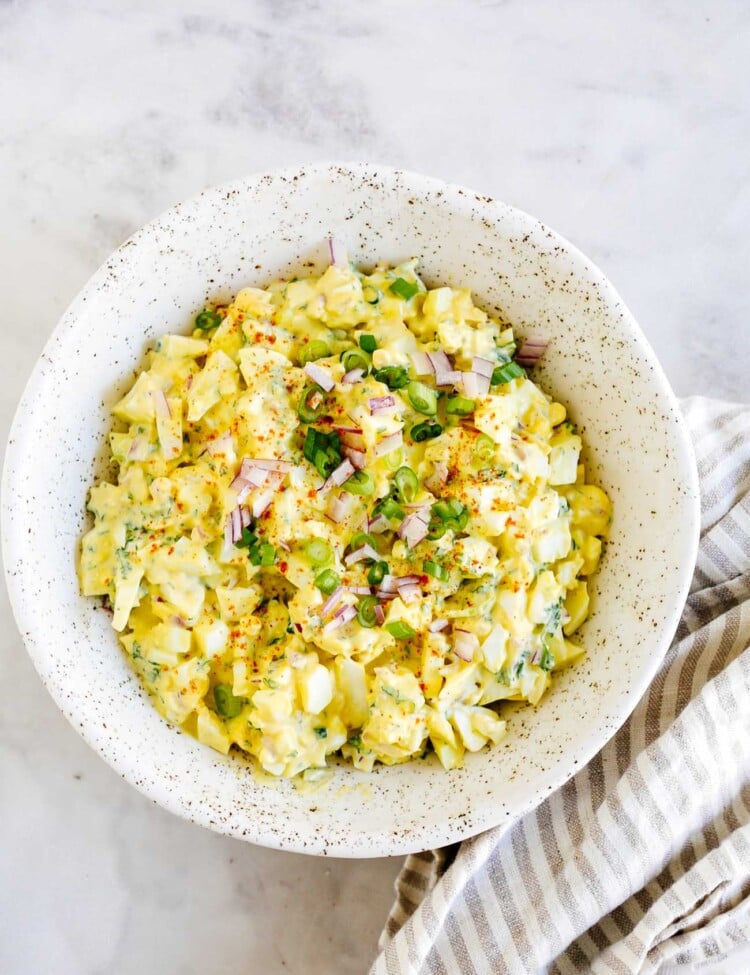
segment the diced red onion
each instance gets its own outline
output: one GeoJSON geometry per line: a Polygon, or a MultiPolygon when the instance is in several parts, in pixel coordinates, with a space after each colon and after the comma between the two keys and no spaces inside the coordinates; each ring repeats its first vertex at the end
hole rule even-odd
{"type": "Polygon", "coordinates": [[[435,382],[437,386],[456,386],[461,384],[463,374],[457,370],[450,370],[446,371],[436,372],[435,382]]]}
{"type": "Polygon", "coordinates": [[[378,552],[367,543],[345,557],[344,561],[347,566],[366,559],[370,559],[376,561],[380,561],[380,556],[378,552]]]}
{"type": "Polygon", "coordinates": [[[346,589],[351,593],[357,595],[367,595],[371,594],[371,588],[368,586],[347,586],[346,589]]]}
{"type": "Polygon", "coordinates": [[[363,431],[355,427],[340,427],[334,426],[333,428],[338,434],[341,443],[358,450],[363,450],[365,445],[363,431]]]}
{"type": "Polygon", "coordinates": [[[271,503],[275,494],[281,486],[284,479],[284,475],[280,473],[270,473],[268,479],[268,486],[252,500],[252,515],[256,519],[262,515],[271,503]]]}
{"type": "Polygon", "coordinates": [[[262,470],[274,472],[288,473],[294,468],[294,464],[288,461],[277,459],[250,459],[250,463],[255,467],[262,470]]]}
{"type": "Polygon", "coordinates": [[[422,591],[418,585],[414,584],[399,587],[398,594],[404,603],[408,605],[414,602],[422,596],[422,591]]]}
{"type": "Polygon", "coordinates": [[[384,515],[378,514],[377,516],[369,521],[367,528],[367,532],[379,534],[386,530],[388,526],[388,522],[384,515]]]}
{"type": "Polygon", "coordinates": [[[457,656],[466,661],[470,661],[476,651],[479,647],[479,640],[475,633],[463,630],[454,629],[454,642],[453,649],[457,656]]]}
{"type": "Polygon", "coordinates": [[[472,371],[480,375],[491,378],[494,371],[495,365],[492,361],[475,355],[472,360],[472,371]]]}
{"type": "Polygon", "coordinates": [[[346,624],[356,617],[358,611],[352,606],[348,605],[341,608],[330,622],[325,625],[324,632],[329,632],[338,628],[346,624]]]}
{"type": "Polygon", "coordinates": [[[286,541],[282,540],[279,540],[279,547],[283,549],[286,552],[290,552],[291,550],[289,545],[286,541]]]}
{"type": "Polygon", "coordinates": [[[383,624],[385,620],[385,612],[380,604],[376,604],[374,608],[375,617],[379,625],[383,624]]]}
{"type": "Polygon", "coordinates": [[[307,362],[304,368],[304,373],[326,392],[330,392],[335,387],[335,382],[328,371],[314,362],[307,362]]]}
{"type": "Polygon", "coordinates": [[[340,486],[355,473],[355,466],[347,456],[342,462],[331,474],[321,486],[318,490],[322,492],[329,490],[332,486],[340,486]]]}
{"type": "Polygon", "coordinates": [[[437,494],[447,481],[449,472],[447,465],[439,462],[437,463],[434,462],[434,471],[424,479],[424,484],[432,493],[437,494]]]}
{"type": "Polygon", "coordinates": [[[466,396],[473,399],[484,396],[489,392],[490,384],[490,378],[473,371],[462,373],[462,384],[463,390],[466,396]]]}
{"type": "Polygon", "coordinates": [[[453,368],[452,364],[446,353],[441,350],[427,353],[429,359],[436,374],[450,372],[453,368]]]}
{"type": "Polygon", "coordinates": [[[549,343],[549,339],[541,335],[532,335],[525,339],[515,356],[515,361],[520,365],[526,367],[530,367],[535,365],[543,355],[549,343]]]}
{"type": "Polygon", "coordinates": [[[231,514],[227,516],[225,523],[224,538],[224,546],[222,552],[222,558],[228,558],[234,541],[232,516],[231,514]]]}
{"type": "Polygon", "coordinates": [[[330,476],[330,478],[336,486],[340,486],[351,477],[355,470],[354,466],[348,458],[345,458],[342,462],[333,472],[330,476]]]}
{"type": "Polygon", "coordinates": [[[396,593],[398,588],[398,580],[394,575],[386,574],[381,581],[380,586],[380,591],[387,593],[396,593]]]}
{"type": "Polygon", "coordinates": [[[269,476],[269,472],[256,467],[254,462],[246,458],[242,462],[240,469],[240,476],[254,487],[262,487],[266,482],[269,476]]]}
{"type": "Polygon", "coordinates": [[[397,449],[403,445],[403,435],[401,430],[400,430],[384,438],[375,445],[374,452],[377,458],[390,453],[397,449]]]}
{"type": "Polygon", "coordinates": [[[428,524],[420,514],[415,512],[406,516],[399,527],[398,532],[399,537],[406,542],[407,546],[412,549],[428,535],[428,524]]]}
{"type": "Polygon", "coordinates": [[[242,506],[240,510],[241,514],[241,523],[243,528],[248,527],[251,521],[251,516],[249,511],[246,506],[242,506]]]}
{"type": "Polygon", "coordinates": [[[331,614],[338,605],[345,592],[344,586],[339,586],[329,596],[321,608],[321,615],[324,616],[331,614]]]}
{"type": "Polygon", "coordinates": [[[485,396],[489,393],[491,382],[491,377],[487,377],[477,373],[478,377],[479,396],[485,396]]]}
{"type": "Polygon", "coordinates": [[[364,370],[361,368],[356,368],[345,373],[341,380],[342,384],[355,384],[361,382],[364,376],[364,370]]]}
{"type": "Polygon", "coordinates": [[[257,519],[265,512],[272,502],[275,491],[271,489],[267,489],[252,500],[252,516],[257,519]]]}
{"type": "Polygon", "coordinates": [[[445,629],[449,624],[449,619],[436,619],[431,622],[428,626],[428,630],[434,633],[439,632],[445,629]]]}
{"type": "Polygon", "coordinates": [[[237,493],[237,505],[241,504],[247,497],[254,486],[242,477],[238,475],[232,482],[229,488],[237,493]]]}
{"type": "Polygon", "coordinates": [[[327,510],[327,514],[330,519],[337,524],[344,520],[350,512],[352,507],[357,502],[354,495],[342,493],[335,496],[331,495],[327,510]]]}
{"type": "Polygon", "coordinates": [[[418,351],[410,355],[415,372],[417,376],[423,376],[434,375],[435,370],[429,355],[422,351],[418,351]]]}
{"type": "Polygon", "coordinates": [[[396,577],[395,582],[397,589],[401,589],[402,587],[416,584],[420,581],[420,577],[416,575],[410,575],[406,576],[396,577]]]}
{"type": "Polygon", "coordinates": [[[331,263],[338,267],[345,268],[348,266],[348,255],[345,247],[343,243],[334,237],[329,237],[328,242],[331,263]]]}
{"type": "Polygon", "coordinates": [[[242,522],[240,509],[238,504],[231,513],[232,539],[233,542],[240,540],[242,533],[242,522]]]}
{"type": "Polygon", "coordinates": [[[156,414],[163,418],[171,418],[171,413],[168,402],[163,390],[159,389],[151,390],[151,396],[156,414]]]}
{"type": "Polygon", "coordinates": [[[233,440],[230,434],[227,433],[207,443],[206,448],[207,452],[212,456],[216,456],[218,454],[225,454],[233,449],[233,440]]]}
{"type": "Polygon", "coordinates": [[[366,460],[367,460],[365,452],[353,448],[345,445],[342,449],[344,454],[351,462],[357,470],[362,470],[366,465],[366,460]]]}
{"type": "Polygon", "coordinates": [[[377,596],[380,600],[387,601],[396,598],[398,592],[394,591],[393,592],[380,589],[375,592],[377,596]]]}
{"type": "Polygon", "coordinates": [[[368,400],[371,415],[375,415],[376,413],[395,408],[396,404],[395,396],[390,395],[379,397],[373,397],[368,400]]]}

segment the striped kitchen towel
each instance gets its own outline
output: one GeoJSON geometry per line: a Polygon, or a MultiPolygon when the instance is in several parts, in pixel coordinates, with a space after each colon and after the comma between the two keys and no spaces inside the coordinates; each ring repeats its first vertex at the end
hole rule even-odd
{"type": "Polygon", "coordinates": [[[626,724],[583,770],[531,812],[508,827],[495,828],[456,847],[409,856],[396,883],[397,894],[371,975],[453,975],[457,973],[600,973],[610,975],[688,971],[718,959],[729,958],[722,972],[750,973],[750,693],[750,408],[694,397],[682,403],[696,446],[702,497],[701,541],[693,582],[676,637],[655,680],[626,724]]]}

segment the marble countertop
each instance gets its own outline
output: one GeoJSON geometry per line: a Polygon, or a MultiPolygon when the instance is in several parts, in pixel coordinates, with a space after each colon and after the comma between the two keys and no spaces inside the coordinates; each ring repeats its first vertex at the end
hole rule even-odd
{"type": "MultiPolygon", "coordinates": [[[[750,349],[747,272],[750,263],[750,180],[746,162],[750,123],[746,65],[750,34],[750,8],[739,2],[638,2],[623,4],[442,0],[347,2],[139,0],[109,4],[99,0],[8,0],[0,5],[0,90],[4,91],[0,171],[5,347],[0,399],[3,440],[23,384],[59,315],[100,262],[135,229],[168,206],[208,186],[246,173],[303,161],[335,158],[378,160],[459,182],[533,212],[582,248],[612,278],[654,346],[677,393],[746,399],[750,349]]],[[[0,970],[4,975],[130,973],[352,975],[365,972],[389,905],[399,861],[326,861],[268,851],[202,831],[151,805],[98,759],[61,717],[32,670],[3,594],[0,659],[4,704],[0,716],[0,970]]]]}

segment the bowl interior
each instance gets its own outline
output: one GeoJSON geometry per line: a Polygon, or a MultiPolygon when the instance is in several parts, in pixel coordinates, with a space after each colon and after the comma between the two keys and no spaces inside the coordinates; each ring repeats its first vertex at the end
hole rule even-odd
{"type": "Polygon", "coordinates": [[[412,174],[366,165],[326,165],[247,179],[211,190],[169,211],[126,242],[95,275],[64,316],[37,365],[16,416],[6,461],[3,522],[7,578],[19,626],[41,677],[69,720],[117,771],[161,805],[206,826],[270,846],[342,856],[389,855],[446,844],[520,814],[577,771],[621,724],[649,682],[673,633],[695,559],[698,518],[696,477],[689,439],[667,382],[636,324],[608,282],[576,249],[530,216],[487,198],[412,174]],[[166,724],[153,709],[121,652],[105,612],[79,595],[75,568],[87,489],[102,469],[111,405],[156,335],[183,330],[208,297],[230,298],[240,287],[324,268],[329,234],[341,238],[358,265],[417,257],[427,283],[470,287],[480,305],[500,310],[521,334],[537,326],[553,337],[536,380],[566,405],[584,435],[592,477],[612,495],[615,513],[611,540],[595,585],[593,614],[580,634],[589,652],[583,662],[558,677],[538,708],[515,708],[506,741],[489,751],[470,757],[465,768],[446,774],[432,758],[363,775],[341,764],[316,792],[258,780],[239,759],[224,758],[166,724]]]}

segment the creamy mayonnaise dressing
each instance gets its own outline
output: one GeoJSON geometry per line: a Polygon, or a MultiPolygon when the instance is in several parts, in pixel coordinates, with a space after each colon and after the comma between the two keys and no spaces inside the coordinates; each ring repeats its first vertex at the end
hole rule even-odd
{"type": "Polygon", "coordinates": [[[203,311],[191,336],[167,335],[158,341],[130,390],[113,409],[118,426],[109,439],[119,478],[92,487],[88,506],[95,524],[83,539],[79,574],[84,595],[108,597],[122,644],[161,714],[222,753],[237,745],[272,775],[289,776],[326,765],[326,756],[339,751],[360,769],[406,761],[432,747],[446,768],[461,766],[464,754],[500,740],[506,728],[497,706],[502,700],[539,702],[553,672],[584,653],[570,638],[589,613],[587,578],[596,569],[612,515],[604,491],[585,482],[580,438],[562,405],[551,400],[514,361],[513,331],[475,306],[467,289],[425,288],[412,263],[364,274],[341,260],[316,277],[244,289],[229,306],[203,311]]]}

